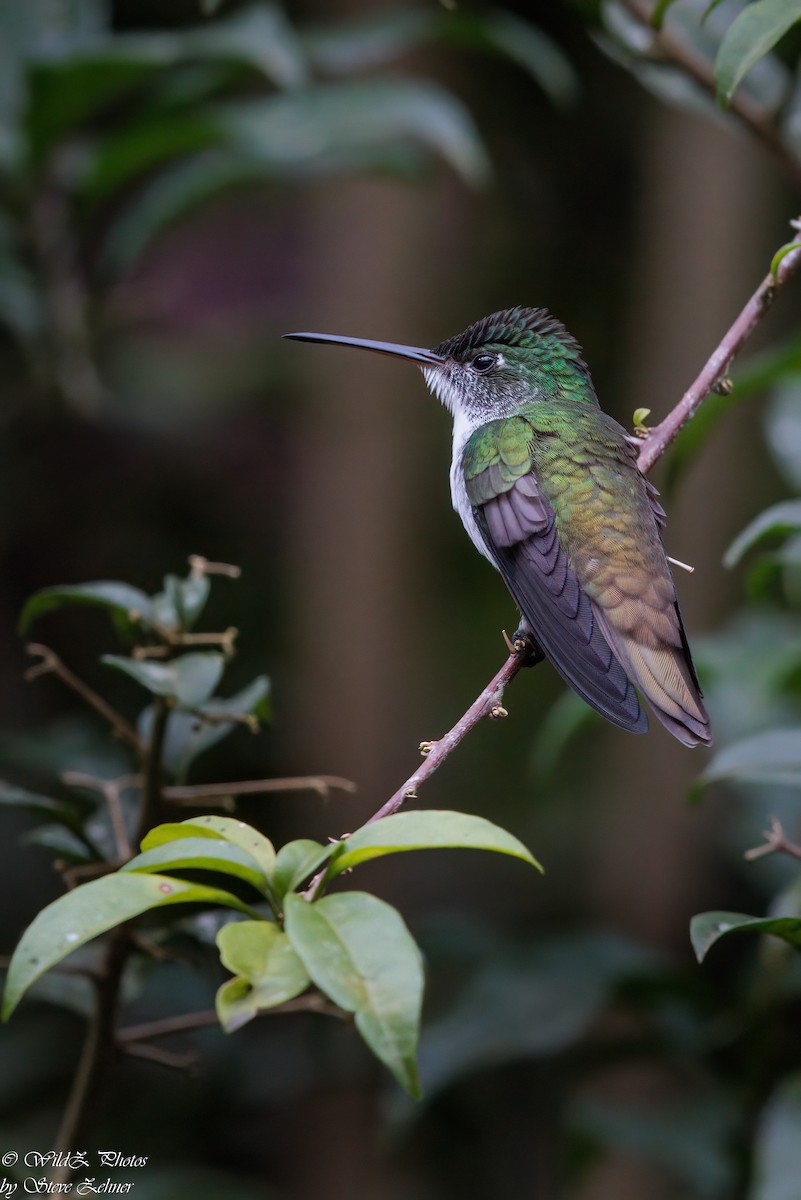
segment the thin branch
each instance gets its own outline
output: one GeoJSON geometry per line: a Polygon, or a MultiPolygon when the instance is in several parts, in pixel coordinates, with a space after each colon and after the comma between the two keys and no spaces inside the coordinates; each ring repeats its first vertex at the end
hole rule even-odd
{"type": "Polygon", "coordinates": [[[71,671],[54,651],[40,643],[28,643],[25,650],[28,654],[39,657],[41,661],[28,669],[24,677],[28,682],[47,674],[54,675],[111,725],[116,736],[139,753],[142,751],[141,743],[133,726],[98,694],[71,671]]]}
{"type": "Polygon", "coordinates": [[[763,834],[765,842],[761,845],[748,850],[744,853],[744,858],[750,862],[776,853],[783,853],[801,861],[801,846],[788,840],[779,819],[774,816],[771,820],[771,828],[763,834]]]}
{"type": "MultiPolygon", "coordinates": [[[[638,460],[638,467],[646,474],[695,413],[705,398],[726,379],[731,363],[771,305],[777,292],[801,268],[801,240],[797,235],[793,241],[797,247],[786,254],[780,262],[775,275],[768,274],[743,308],[693,383],[676,406],[660,424],[649,431],[643,441],[638,460]]],[[[791,222],[798,235],[801,221],[791,222]]]]}
{"type": "MultiPolygon", "coordinates": [[[[133,1043],[140,1043],[154,1039],[211,1027],[219,1027],[219,1018],[214,1010],[204,1010],[142,1023],[119,1030],[116,1039],[119,1045],[126,1048],[133,1043]]],[[[346,1014],[317,992],[309,992],[272,1008],[260,1010],[260,1015],[283,1015],[296,1012],[309,1011],[345,1018],[346,1014]]]]}
{"type": "MultiPolygon", "coordinates": [[[[115,1024],[120,986],[128,952],[124,931],[118,930],[111,934],[101,977],[97,980],[94,1012],[89,1022],[76,1074],[53,1148],[57,1151],[69,1151],[84,1142],[86,1128],[96,1102],[100,1084],[110,1063],[115,1041],[115,1024]]],[[[53,1172],[52,1179],[53,1184],[64,1184],[69,1178],[73,1169],[63,1165],[53,1172]]]]}
{"type": "Polygon", "coordinates": [[[66,771],[61,777],[64,783],[72,787],[80,787],[99,792],[105,799],[108,807],[115,843],[117,858],[122,862],[127,861],[133,853],[125,821],[121,800],[122,792],[140,784],[139,776],[127,775],[115,780],[104,780],[82,772],[66,771]]]}
{"type": "MultiPolygon", "coordinates": [[[[653,51],[673,64],[717,101],[717,85],[713,63],[669,28],[655,29],[651,23],[655,7],[647,0],[619,0],[623,6],[651,35],[653,51]]],[[[787,177],[797,188],[801,186],[801,163],[787,148],[776,125],[767,113],[745,93],[740,89],[731,99],[727,109],[740,120],[754,137],[776,158],[787,177]]]]}
{"type": "Polygon", "coordinates": [[[461,742],[469,731],[485,717],[499,719],[507,715],[502,705],[504,690],[508,684],[525,664],[526,658],[524,653],[515,650],[476,700],[450,730],[440,740],[421,743],[420,750],[425,756],[423,762],[405,782],[368,820],[368,824],[398,811],[408,799],[416,797],[418,788],[424,784],[461,742]]]}
{"type": "Polygon", "coordinates": [[[312,791],[325,798],[333,791],[352,793],[356,791],[355,783],[342,777],[323,775],[304,776],[194,785],[167,786],[163,790],[163,799],[176,804],[188,804],[237,796],[300,791],[312,791]]]}
{"type": "Polygon", "coordinates": [[[144,1059],[172,1069],[191,1073],[197,1065],[197,1055],[193,1052],[181,1054],[177,1053],[144,1043],[132,1043],[121,1048],[129,1056],[144,1059]]]}
{"type": "Polygon", "coordinates": [[[158,816],[163,800],[163,766],[162,761],[164,746],[170,715],[170,709],[165,699],[159,696],[155,701],[153,722],[147,747],[143,750],[142,759],[142,802],[136,839],[139,844],[153,826],[158,823],[158,816]]]}

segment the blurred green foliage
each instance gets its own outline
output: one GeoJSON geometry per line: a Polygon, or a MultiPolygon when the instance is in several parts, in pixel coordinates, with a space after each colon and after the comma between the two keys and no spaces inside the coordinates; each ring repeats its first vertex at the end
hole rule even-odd
{"type": "MultiPolygon", "coordinates": [[[[739,102],[757,104],[773,155],[795,187],[799,154],[798,14],[790,3],[661,3],[664,28],[703,59],[706,84],[687,78],[627,3],[562,4],[531,13],[433,5],[322,21],[272,4],[114,4],[91,0],[0,3],[0,319],[4,332],[0,551],[8,578],[0,633],[6,653],[0,813],[5,819],[4,952],[60,886],[40,863],[55,856],[71,877],[117,850],[109,805],[76,778],[116,779],[130,769],[129,752],[41,684],[31,699],[14,685],[22,670],[11,633],[23,596],[53,580],[114,573],[143,585],[39,590],[22,622],[40,621],[66,659],[126,714],[140,684],[153,693],[135,734],[151,739],[160,698],[183,693],[165,732],[164,763],[177,788],[182,780],[268,776],[283,765],[280,729],[252,739],[236,728],[286,703],[292,639],[273,636],[277,698],[269,694],[259,649],[219,700],[220,650],[209,648],[185,679],[119,658],[95,667],[106,646],[92,620],[48,612],[62,603],[104,606],[128,647],[136,620],[168,630],[197,616],[204,578],[170,579],[152,596],[145,583],[194,544],[249,564],[241,618],[251,648],[281,615],[284,496],[293,484],[288,422],[255,406],[237,416],[235,449],[221,420],[203,440],[197,433],[212,404],[232,422],[233,398],[280,391],[280,369],[261,325],[280,332],[314,250],[299,246],[298,224],[277,218],[340,180],[400,179],[426,197],[449,170],[440,256],[415,286],[421,305],[439,272],[483,312],[494,288],[540,287],[578,313],[608,380],[627,316],[625,271],[643,163],[632,147],[653,135],[629,75],[662,102],[737,129],[739,102]],[[507,172],[484,238],[466,220],[455,189],[489,187],[507,172]],[[225,276],[251,262],[270,277],[239,321],[214,323],[240,296],[225,276]],[[236,220],[247,249],[231,267],[236,220]],[[468,289],[457,259],[478,279],[468,289]]],[[[628,835],[592,812],[592,796],[612,799],[615,781],[580,774],[598,731],[569,695],[542,717],[517,694],[521,750],[465,746],[442,807],[457,807],[469,787],[517,826],[532,793],[554,834],[546,865],[557,896],[544,916],[500,875],[436,870],[442,904],[428,906],[432,875],[374,876],[404,911],[426,961],[430,993],[420,1046],[421,1106],[396,1091],[381,1117],[382,1075],[349,1026],[307,1014],[251,1022],[233,1039],[212,1028],[191,1034],[201,1080],[124,1053],[90,1139],[151,1155],[135,1186],[147,1198],[381,1194],[582,1196],[609,1162],[646,1163],[665,1194],[689,1200],[790,1200],[801,1177],[799,1135],[801,970],[796,948],[780,938],[728,937],[732,930],[798,935],[801,905],[792,855],[742,859],[773,814],[796,837],[801,726],[801,558],[797,517],[801,482],[801,375],[797,334],[734,367],[732,397],[713,397],[683,434],[670,464],[671,484],[684,488],[740,403],[762,397],[767,460],[754,444],[736,486],[753,522],[731,548],[742,596],[713,634],[695,645],[717,738],[697,788],[705,807],[721,799],[715,849],[694,892],[710,907],[693,926],[701,967],[684,944],[648,948],[598,925],[584,877],[587,859],[628,835]],[[579,846],[585,858],[556,857],[558,840],[579,846]]],[[[233,1025],[301,980],[296,966],[265,973],[271,946],[240,946],[220,911],[177,916],[166,947],[158,920],[120,982],[131,1026],[212,1008],[221,987],[233,1025]]],[[[4,1145],[49,1146],[70,1084],[103,944],[95,939],[75,952],[76,972],[43,974],[0,1042],[4,1145]]],[[[442,586],[450,641],[472,647],[442,668],[461,691],[442,708],[421,699],[420,721],[444,721],[472,690],[496,615],[481,579],[426,522],[452,584],[442,586]],[[455,602],[469,592],[479,616],[473,624],[455,602]]],[[[344,825],[315,798],[313,810],[272,813],[279,841],[295,836],[307,816],[314,835],[285,856],[283,886],[298,889],[319,864],[321,838],[344,825]]],[[[187,1067],[187,1034],[169,1039],[173,1067],[187,1067]]],[[[254,828],[267,824],[252,800],[242,811],[254,828]]],[[[644,805],[660,781],[647,777],[635,798],[644,805]]],[[[133,792],[118,798],[131,823],[133,792]]],[[[621,1200],[614,1180],[598,1195],[621,1200]]],[[[708,495],[732,497],[715,478],[708,495]]]]}

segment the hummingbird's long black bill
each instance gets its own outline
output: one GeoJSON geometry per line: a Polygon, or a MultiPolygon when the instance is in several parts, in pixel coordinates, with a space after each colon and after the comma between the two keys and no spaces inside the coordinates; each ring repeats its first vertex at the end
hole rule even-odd
{"type": "Polygon", "coordinates": [[[359,338],[308,332],[282,334],[285,339],[325,344],[343,345],[367,350],[388,356],[397,357],[432,366],[442,366],[446,360],[428,349],[359,338]]]}

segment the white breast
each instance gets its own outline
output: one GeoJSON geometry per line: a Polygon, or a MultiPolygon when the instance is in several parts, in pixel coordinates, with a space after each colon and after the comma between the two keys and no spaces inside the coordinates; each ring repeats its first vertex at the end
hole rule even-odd
{"type": "Polygon", "coordinates": [[[422,372],[427,384],[453,417],[453,444],[450,477],[452,503],[475,547],[495,566],[478,529],[467,494],[461,463],[465,446],[470,436],[481,423],[470,418],[462,406],[459,392],[452,382],[448,371],[423,367],[422,372]]]}
{"type": "Polygon", "coordinates": [[[495,566],[494,562],[488,551],[477,525],[467,493],[462,466],[462,457],[466,443],[474,430],[464,414],[457,412],[454,417],[452,460],[450,473],[451,495],[453,507],[459,515],[466,530],[473,543],[482,555],[495,566]]]}

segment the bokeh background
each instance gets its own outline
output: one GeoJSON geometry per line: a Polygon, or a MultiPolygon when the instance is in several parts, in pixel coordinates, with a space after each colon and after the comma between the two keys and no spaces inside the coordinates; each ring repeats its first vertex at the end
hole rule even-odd
{"type": "MultiPolygon", "coordinates": [[[[472,6],[336,0],[286,4],[135,0],[0,1],[0,371],[0,769],[11,781],[44,789],[65,769],[125,770],[124,753],[56,680],[22,681],[28,661],[15,624],[27,595],[50,584],[119,578],[153,592],[194,553],[241,566],[241,581],[215,581],[210,623],[240,629],[229,689],[264,671],[272,680],[272,723],[256,738],[242,729],[193,767],[192,781],[331,772],[358,784],[354,796],[267,796],[241,809],[274,839],[335,836],[362,823],[417,765],[419,742],[447,730],[501,664],[515,611],[499,580],[472,548],[449,504],[450,424],[413,367],[347,351],[280,342],[281,333],[304,328],[431,346],[497,307],[547,305],[583,344],[604,407],[626,425],[641,405],[659,419],[676,403],[761,277],[799,207],[797,30],[749,76],[747,95],[786,140],[773,152],[657,51],[626,5],[559,2],[472,6]]],[[[744,864],[742,851],[759,842],[768,809],[794,817],[791,788],[711,788],[695,807],[685,797],[710,754],[685,751],[658,726],[638,740],[586,716],[546,665],[517,679],[507,695],[508,720],[480,726],[425,788],[418,803],[484,814],[516,833],[547,867],[542,879],[511,860],[452,852],[400,857],[361,869],[359,884],[398,904],[425,951],[429,973],[421,1062],[426,1100],[408,1103],[349,1027],[315,1015],[267,1017],[228,1037],[213,1029],[175,1042],[199,1053],[193,1074],[123,1058],[108,1081],[91,1141],[150,1157],[134,1183],[137,1197],[435,1198],[512,1196],[606,1200],[801,1196],[801,1164],[775,1168],[774,1144],[787,1148],[799,1113],[798,978],[792,959],[743,940],[696,965],[687,931],[692,914],[712,907],[761,913],[794,875],[785,863],[744,864]]],[[[654,475],[666,498],[669,552],[697,567],[677,583],[719,742],[799,719],[798,576],[792,553],[764,565],[756,582],[722,567],[723,551],[751,517],[799,483],[798,284],[787,289],[748,347],[738,392],[703,440],[654,475]]],[[[54,998],[28,1002],[0,1034],[1,1141],[16,1150],[49,1146],[77,1056],[83,1021],[54,998]]],[[[33,817],[2,807],[0,952],[62,887],[33,817]]],[[[96,661],[117,645],[105,616],[90,610],[44,617],[33,633],[131,715],[136,690],[96,661]]],[[[211,1006],[221,977],[210,956],[190,953],[131,986],[130,1021],[211,1006]]],[[[726,0],[701,27],[702,4],[677,0],[668,29],[708,63],[740,4],[726,0]]]]}

